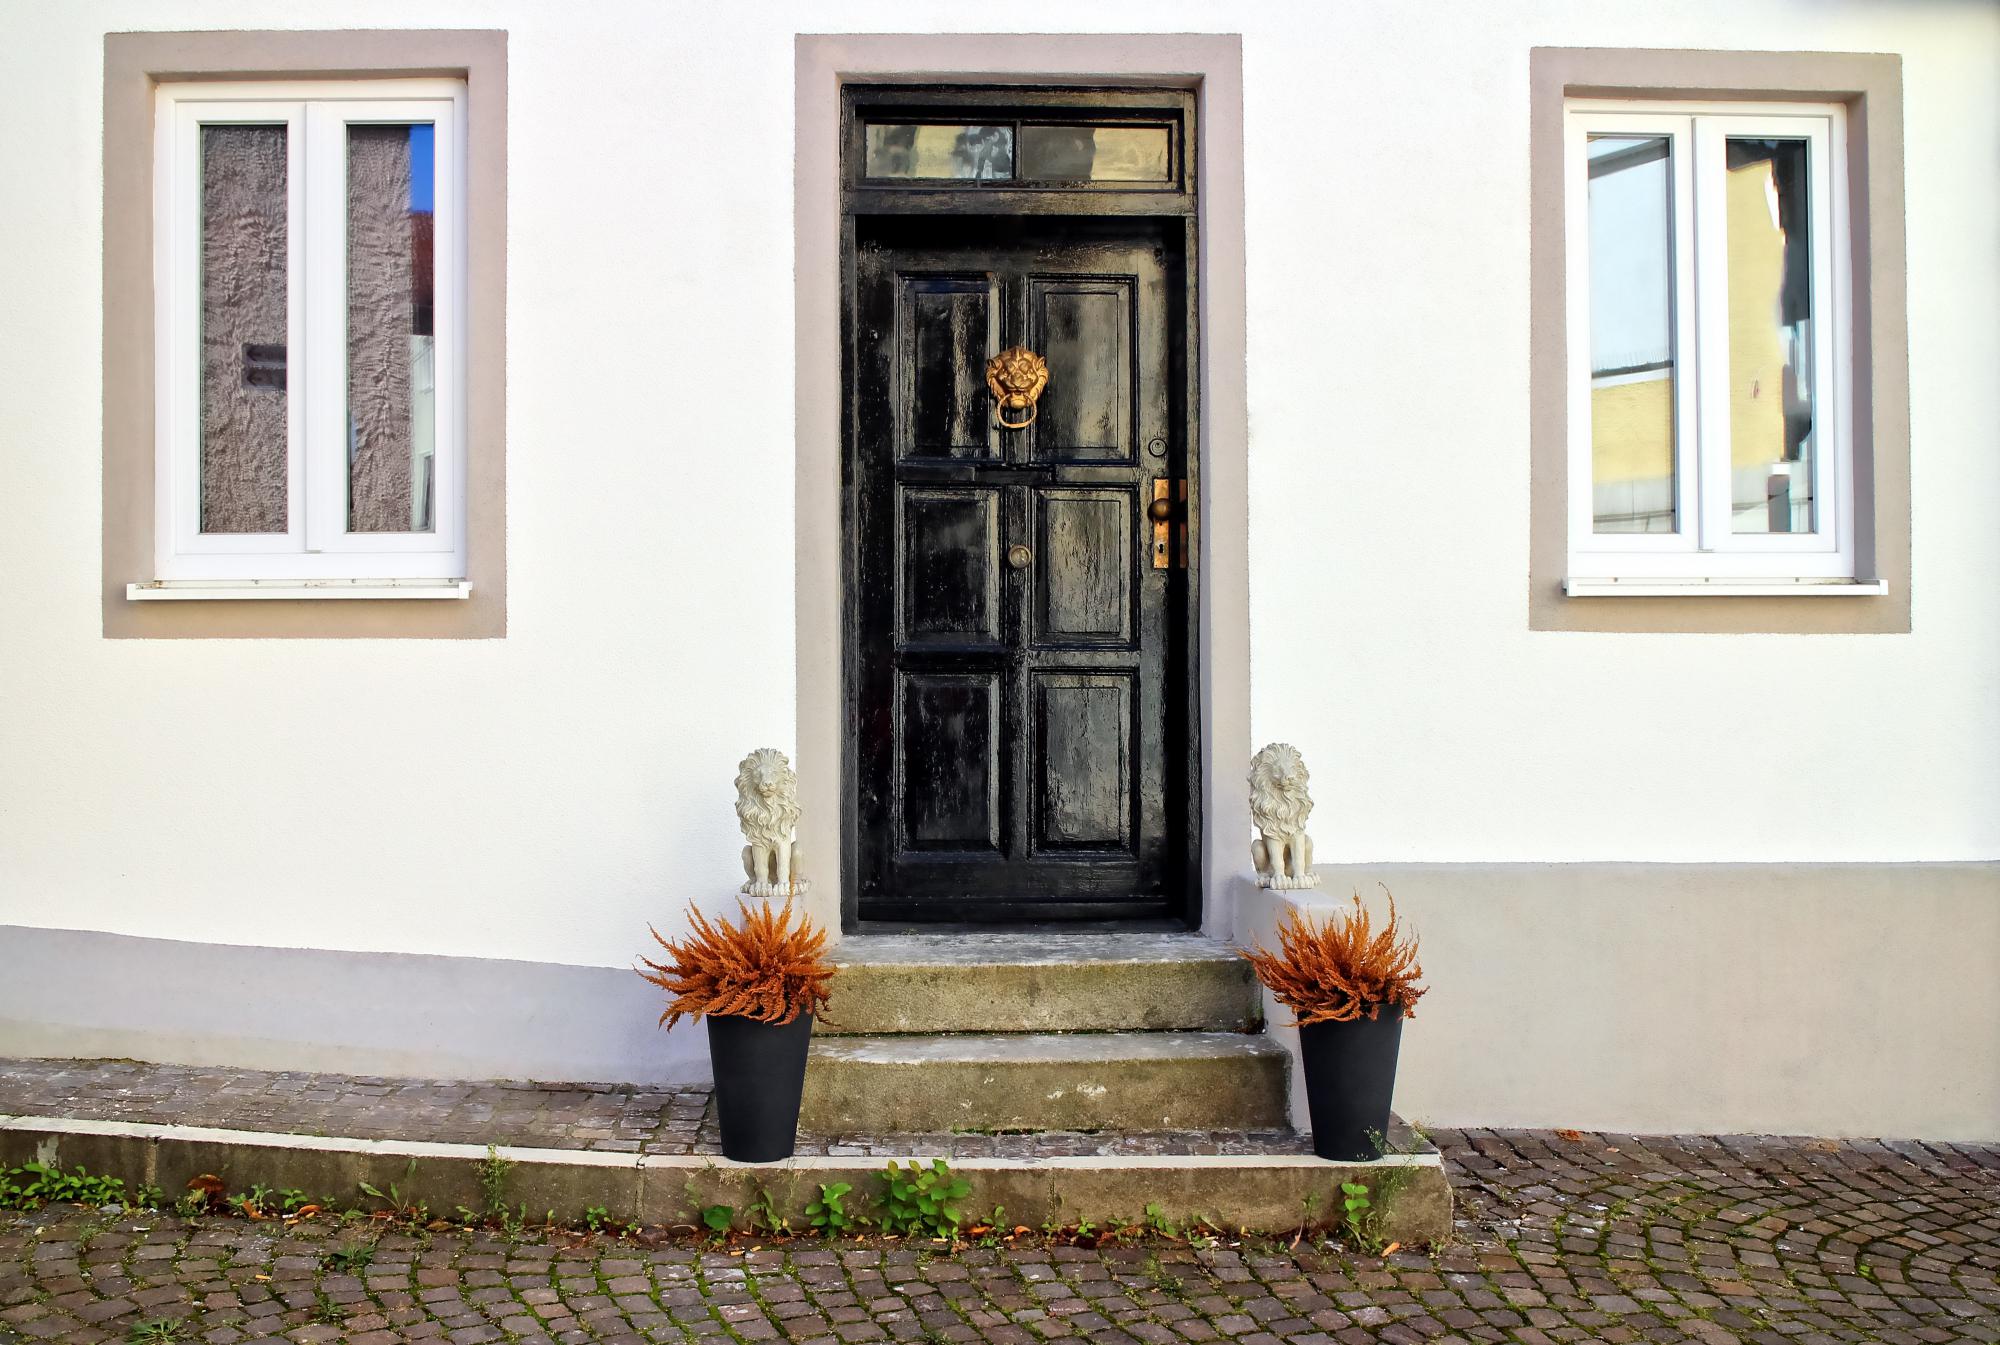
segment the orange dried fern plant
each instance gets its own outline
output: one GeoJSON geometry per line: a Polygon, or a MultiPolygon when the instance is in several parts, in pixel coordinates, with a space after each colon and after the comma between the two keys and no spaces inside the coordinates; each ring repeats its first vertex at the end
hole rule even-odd
{"type": "Polygon", "coordinates": [[[671,1028],[684,1014],[699,1022],[704,1014],[733,1015],[776,1025],[790,1024],[802,1013],[820,1014],[829,999],[828,984],[836,970],[826,956],[827,934],[802,913],[795,920],[790,899],[776,912],[767,904],[754,909],[739,900],[741,927],[720,916],[712,923],[690,906],[691,934],[682,942],[671,941],[652,929],[653,937],[670,955],[665,963],[639,958],[648,970],[637,969],[642,978],[666,990],[670,998],[659,1022],[671,1028]]]}
{"type": "Polygon", "coordinates": [[[1417,984],[1422,975],[1415,936],[1399,927],[1393,895],[1389,899],[1389,919],[1378,931],[1373,927],[1369,913],[1356,892],[1351,909],[1317,924],[1293,907],[1279,927],[1280,952],[1273,953],[1261,947],[1242,951],[1260,981],[1295,1015],[1297,1025],[1377,1018],[1383,1005],[1398,1005],[1406,1018],[1427,988],[1417,984]]]}

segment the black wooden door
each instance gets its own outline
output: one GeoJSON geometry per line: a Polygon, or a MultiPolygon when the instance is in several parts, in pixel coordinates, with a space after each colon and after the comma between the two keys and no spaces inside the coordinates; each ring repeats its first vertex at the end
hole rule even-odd
{"type": "Polygon", "coordinates": [[[1184,476],[1181,270],[1177,252],[1141,222],[1071,220],[864,222],[856,244],[851,383],[850,703],[856,714],[858,910],[864,920],[1167,917],[1181,912],[1188,794],[1183,705],[1185,584],[1175,519],[1173,553],[1155,565],[1154,484],[1184,476]],[[989,357],[1023,345],[1045,358],[1050,375],[1028,429],[1001,427],[984,376],[989,357]]]}

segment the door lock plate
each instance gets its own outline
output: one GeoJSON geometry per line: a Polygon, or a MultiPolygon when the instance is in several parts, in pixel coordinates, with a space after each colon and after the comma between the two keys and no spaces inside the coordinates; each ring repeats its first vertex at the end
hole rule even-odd
{"type": "Polygon", "coordinates": [[[1186,567],[1186,513],[1187,483],[1185,479],[1159,477],[1152,480],[1152,498],[1146,513],[1152,524],[1152,567],[1157,570],[1186,567]]]}

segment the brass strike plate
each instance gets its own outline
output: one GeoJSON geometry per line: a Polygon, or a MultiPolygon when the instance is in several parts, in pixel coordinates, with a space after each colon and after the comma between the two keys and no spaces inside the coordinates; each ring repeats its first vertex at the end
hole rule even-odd
{"type": "Polygon", "coordinates": [[[1187,484],[1185,479],[1162,478],[1154,478],[1152,485],[1152,498],[1155,504],[1148,512],[1153,524],[1152,535],[1152,567],[1158,571],[1176,566],[1176,546],[1179,552],[1178,565],[1185,566],[1187,484]],[[1158,502],[1166,502],[1169,509],[1162,511],[1157,508],[1158,502]],[[1164,511],[1168,517],[1158,517],[1164,511]]]}

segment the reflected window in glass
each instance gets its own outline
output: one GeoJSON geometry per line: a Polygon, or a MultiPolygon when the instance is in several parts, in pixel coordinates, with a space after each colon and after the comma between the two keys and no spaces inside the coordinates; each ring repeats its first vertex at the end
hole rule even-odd
{"type": "Polygon", "coordinates": [[[1853,579],[1852,469],[1838,436],[1839,355],[1847,340],[1830,321],[1848,240],[1836,235],[1843,192],[1845,115],[1840,106],[1659,104],[1574,100],[1566,113],[1570,352],[1570,573],[1585,578],[1853,579]]]}
{"type": "Polygon", "coordinates": [[[1165,182],[1171,178],[1171,133],[1166,126],[1143,126],[1024,125],[1020,135],[1021,176],[1030,179],[1060,181],[1135,182],[1165,182]]]}
{"type": "Polygon", "coordinates": [[[158,201],[156,290],[163,315],[154,371],[163,398],[156,445],[164,487],[155,498],[156,580],[456,580],[464,577],[462,349],[465,252],[461,79],[162,84],[156,96],[158,201]]]}
{"type": "Polygon", "coordinates": [[[1588,173],[1591,388],[1590,393],[1593,529],[1600,533],[1674,532],[1677,528],[1676,485],[1672,176],[1670,137],[1591,136],[1588,173]]]}
{"type": "Polygon", "coordinates": [[[200,532],[204,534],[284,534],[288,527],[289,466],[288,443],[289,394],[285,366],[289,317],[289,131],[281,124],[208,124],[200,127],[200,532]]]}
{"type": "Polygon", "coordinates": [[[1809,533],[1814,531],[1814,422],[1812,241],[1807,140],[1731,137],[1726,140],[1729,390],[1731,465],[1731,527],[1735,533],[1809,533]]]}
{"type": "Polygon", "coordinates": [[[434,527],[435,376],[434,293],[434,127],[426,124],[353,124],[348,127],[347,357],[348,361],[348,532],[426,532],[434,527]]]}
{"type": "Polygon", "coordinates": [[[872,124],[867,127],[864,172],[868,178],[922,180],[1007,180],[1014,176],[1014,144],[1012,127],[950,124],[872,124]]]}

